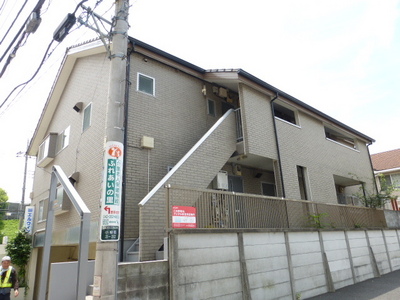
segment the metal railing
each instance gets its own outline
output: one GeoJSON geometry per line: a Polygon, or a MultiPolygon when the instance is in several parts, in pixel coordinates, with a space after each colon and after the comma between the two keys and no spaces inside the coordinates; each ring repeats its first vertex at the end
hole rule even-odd
{"type": "Polygon", "coordinates": [[[167,187],[167,205],[168,209],[167,218],[167,228],[179,227],[172,221],[173,213],[173,207],[183,207],[183,211],[187,207],[196,209],[195,228],[259,228],[282,229],[329,228],[347,229],[354,228],[386,228],[387,226],[383,210],[354,206],[330,204],[298,200],[291,200],[257,195],[211,190],[199,190],[177,187],[167,187]]]}
{"type": "Polygon", "coordinates": [[[54,204],[57,194],[57,185],[60,183],[74,206],[75,210],[79,213],[81,221],[80,226],[79,251],[77,272],[76,279],[76,299],[81,300],[85,299],[87,286],[88,260],[90,231],[90,220],[91,214],[85,203],[75,189],[66,175],[59,165],[54,165],[51,173],[50,194],[46,223],[45,239],[43,249],[39,293],[38,299],[47,299],[47,290],[49,279],[50,263],[50,259],[52,240],[52,234],[54,219],[54,204]]]}

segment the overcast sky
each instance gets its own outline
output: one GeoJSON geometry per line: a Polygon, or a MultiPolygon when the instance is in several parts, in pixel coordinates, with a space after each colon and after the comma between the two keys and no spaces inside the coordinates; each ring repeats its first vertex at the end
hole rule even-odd
{"type": "MultiPolygon", "coordinates": [[[[350,1],[288,0],[273,1],[267,0],[207,0],[199,1],[177,0],[130,0],[130,35],[180,58],[206,69],[229,68],[240,68],[376,140],[370,148],[370,153],[375,153],[400,148],[400,140],[398,136],[400,109],[399,101],[400,59],[400,1],[388,0],[383,1],[369,0],[350,1]]],[[[95,36],[89,29],[71,29],[70,35],[57,47],[45,63],[36,78],[17,96],[13,95],[0,110],[0,187],[6,190],[12,202],[21,202],[24,167],[24,157],[15,157],[18,152],[26,150],[27,141],[31,138],[66,48],[95,36]]],[[[68,13],[73,13],[79,0],[46,0],[42,10],[42,22],[36,33],[29,36],[24,45],[20,48],[0,81],[0,105],[16,85],[29,79],[36,70],[51,39],[53,32],[68,13]]],[[[7,0],[0,12],[0,40],[4,36],[22,2],[7,0]]],[[[35,159],[30,159],[26,201],[29,202],[35,159]]],[[[10,41],[21,26],[20,22],[10,31],[9,36],[0,46],[0,54],[3,54],[10,41]]],[[[100,15],[110,9],[113,1],[105,0],[95,9],[100,15]]],[[[24,21],[35,4],[32,0],[18,20],[24,21]]],[[[85,5],[94,7],[95,0],[89,0],[85,5]]],[[[4,59],[0,64],[1,69],[4,64],[4,59]]],[[[78,9],[77,16],[83,11],[78,9]]]]}

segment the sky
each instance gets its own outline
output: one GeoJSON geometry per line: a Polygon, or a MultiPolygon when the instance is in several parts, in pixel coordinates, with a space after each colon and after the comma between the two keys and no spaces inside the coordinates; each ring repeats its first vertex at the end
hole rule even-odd
{"type": "MultiPolygon", "coordinates": [[[[400,1],[390,0],[381,1],[371,0],[279,0],[207,0],[199,1],[177,0],[130,0],[129,35],[198,66],[207,69],[240,68],[377,141],[369,147],[371,154],[400,148],[400,139],[397,135],[400,112],[400,1]]],[[[36,77],[18,94],[14,93],[0,110],[0,185],[8,194],[10,202],[20,202],[23,197],[27,204],[32,187],[35,158],[29,158],[25,194],[22,189],[24,177],[24,153],[34,131],[67,47],[83,42],[97,35],[92,30],[75,25],[62,43],[53,43],[51,54],[46,60],[36,77]]],[[[42,22],[36,32],[28,37],[0,80],[0,106],[15,86],[28,80],[37,69],[55,30],[67,14],[74,12],[79,0],[46,0],[41,11],[42,22]]],[[[0,40],[4,36],[23,1],[0,0],[0,40]]],[[[8,35],[0,45],[1,56],[12,39],[38,1],[30,0],[8,35]]],[[[106,0],[102,1],[88,0],[84,5],[94,8],[97,1],[96,12],[109,20],[114,12],[113,1],[106,0]]],[[[82,9],[77,9],[76,16],[81,15],[82,9]]],[[[4,59],[0,64],[2,70],[4,59]]]]}

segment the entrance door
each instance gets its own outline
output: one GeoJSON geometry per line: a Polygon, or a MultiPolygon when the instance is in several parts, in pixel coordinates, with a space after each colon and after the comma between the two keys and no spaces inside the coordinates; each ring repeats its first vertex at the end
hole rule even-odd
{"type": "Polygon", "coordinates": [[[238,176],[234,176],[230,175],[228,177],[228,187],[229,191],[238,192],[243,193],[243,181],[242,177],[238,176]]]}

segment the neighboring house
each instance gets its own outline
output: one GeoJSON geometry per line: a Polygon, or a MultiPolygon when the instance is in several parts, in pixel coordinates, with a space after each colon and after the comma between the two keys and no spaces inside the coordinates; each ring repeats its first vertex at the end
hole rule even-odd
{"type": "MultiPolygon", "coordinates": [[[[165,233],[165,192],[159,192],[165,183],[195,189],[220,189],[249,194],[333,204],[352,204],[348,189],[359,185],[373,191],[373,173],[370,161],[368,147],[374,140],[240,69],[205,70],[135,39],[131,38],[132,48],[128,70],[129,92],[126,104],[124,199],[124,224],[123,233],[124,251],[139,238],[139,260],[155,260],[157,250],[162,246],[165,233]]],[[[40,263],[44,232],[52,166],[59,165],[66,173],[91,212],[90,260],[96,258],[95,244],[98,239],[99,203],[101,196],[106,110],[110,65],[104,47],[97,42],[69,48],[53,86],[30,145],[28,154],[37,157],[32,203],[36,207],[34,255],[40,263]]],[[[53,245],[57,252],[52,254],[51,262],[77,260],[79,217],[70,204],[63,190],[59,188],[54,222],[53,245]]],[[[240,226],[246,227],[245,220],[240,226]]]]}
{"type": "MultiPolygon", "coordinates": [[[[371,158],[374,171],[376,175],[376,182],[379,191],[384,189],[388,187],[394,188],[393,195],[399,197],[400,195],[400,149],[397,149],[388,151],[371,155],[371,158]]],[[[391,202],[392,209],[399,210],[399,199],[393,199],[391,202]]]]}

